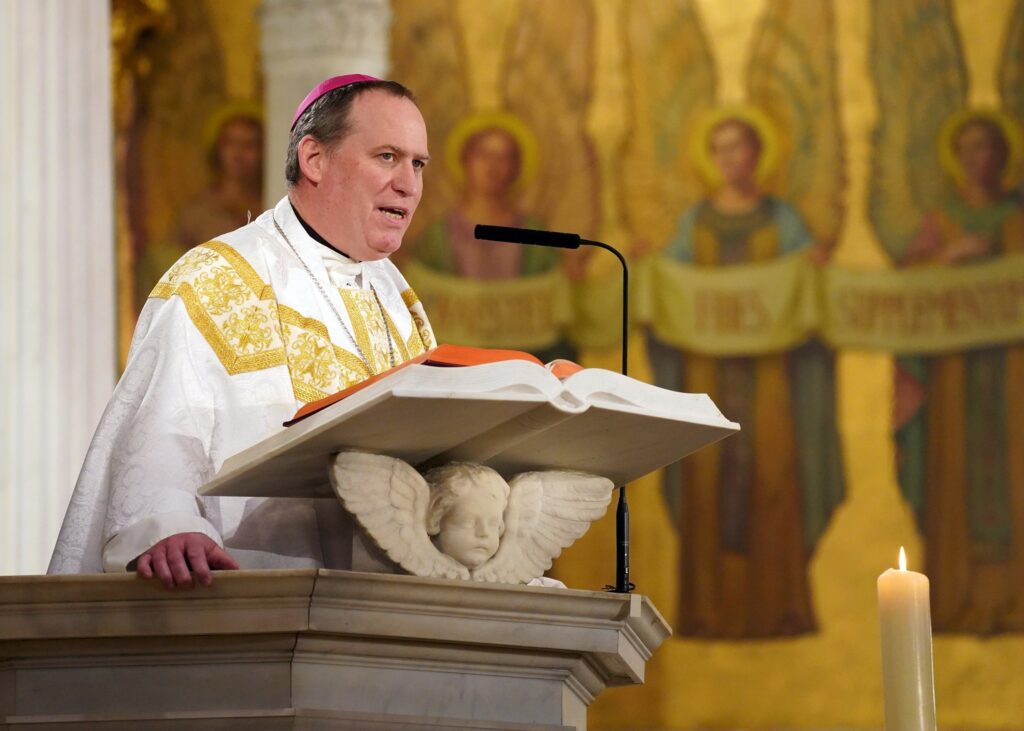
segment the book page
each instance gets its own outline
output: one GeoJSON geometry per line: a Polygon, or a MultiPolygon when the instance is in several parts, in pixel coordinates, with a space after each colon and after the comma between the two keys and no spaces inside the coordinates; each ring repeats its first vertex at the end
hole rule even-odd
{"type": "Polygon", "coordinates": [[[586,403],[614,408],[631,408],[676,418],[682,415],[700,417],[714,424],[725,419],[707,394],[683,393],[648,384],[612,371],[601,369],[585,369],[563,380],[562,398],[568,398],[575,402],[586,403]]]}

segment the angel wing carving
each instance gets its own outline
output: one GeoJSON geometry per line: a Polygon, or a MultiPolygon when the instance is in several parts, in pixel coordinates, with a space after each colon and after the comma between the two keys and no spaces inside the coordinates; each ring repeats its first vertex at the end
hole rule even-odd
{"type": "Polygon", "coordinates": [[[869,214],[880,241],[893,259],[901,260],[927,211],[939,205],[947,191],[947,177],[942,170],[935,144],[947,119],[966,105],[967,77],[961,44],[956,30],[951,3],[932,0],[875,0],[872,5],[871,64],[879,106],[879,124],[874,133],[873,167],[869,204],[869,214]]]}
{"type": "Polygon", "coordinates": [[[593,521],[603,516],[610,501],[613,485],[607,478],[573,472],[546,471],[522,473],[510,480],[510,493],[505,515],[505,533],[496,555],[472,573],[473,580],[506,583],[524,583],[542,575],[552,564],[553,559],[585,533],[593,521]]]}
{"type": "Polygon", "coordinates": [[[392,457],[356,452],[343,452],[336,457],[330,471],[331,484],[347,510],[353,514],[370,535],[392,560],[414,575],[443,578],[470,578],[469,569],[437,550],[426,532],[426,516],[430,498],[429,486],[421,475],[404,461],[392,457]]]}
{"type": "Polygon", "coordinates": [[[752,105],[764,111],[777,127],[780,167],[768,184],[769,188],[800,211],[816,241],[835,242],[842,221],[844,181],[843,149],[837,93],[833,4],[819,0],[783,0],[769,4],[761,23],[751,56],[748,72],[748,96],[752,105]]]}
{"type": "Polygon", "coordinates": [[[692,0],[667,0],[631,4],[623,21],[627,37],[629,129],[619,163],[623,212],[630,231],[639,238],[661,247],[674,231],[676,215],[701,197],[703,188],[692,164],[686,142],[693,134],[692,127],[698,117],[712,106],[715,97],[716,73],[707,40],[692,0]]]}

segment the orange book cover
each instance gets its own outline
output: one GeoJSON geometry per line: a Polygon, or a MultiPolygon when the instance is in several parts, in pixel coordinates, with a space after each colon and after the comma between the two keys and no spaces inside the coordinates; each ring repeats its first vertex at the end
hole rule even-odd
{"type": "MultiPolygon", "coordinates": [[[[467,346],[442,344],[397,366],[324,398],[304,405],[284,425],[289,426],[411,365],[422,364],[440,367],[463,367],[510,360],[522,360],[542,365],[541,361],[529,353],[514,350],[490,349],[467,346]]],[[[563,378],[581,367],[569,361],[558,361],[554,373],[558,378],[563,378]]]]}

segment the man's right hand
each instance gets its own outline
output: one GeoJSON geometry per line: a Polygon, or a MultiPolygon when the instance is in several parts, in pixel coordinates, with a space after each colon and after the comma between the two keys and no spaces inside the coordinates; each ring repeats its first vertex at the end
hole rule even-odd
{"type": "Polygon", "coordinates": [[[202,533],[193,532],[172,535],[160,541],[138,557],[136,573],[140,578],[151,579],[154,575],[169,589],[173,589],[177,586],[191,588],[196,580],[201,586],[209,586],[212,582],[212,569],[226,569],[235,570],[240,567],[233,558],[210,538],[202,533]]]}

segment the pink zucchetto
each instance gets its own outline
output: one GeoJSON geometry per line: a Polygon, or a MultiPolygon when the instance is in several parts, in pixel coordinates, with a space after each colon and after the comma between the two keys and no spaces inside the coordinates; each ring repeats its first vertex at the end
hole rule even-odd
{"type": "Polygon", "coordinates": [[[291,125],[292,131],[301,116],[315,101],[325,94],[333,90],[361,82],[370,82],[382,80],[368,75],[358,74],[349,74],[329,78],[319,84],[310,91],[296,109],[291,125]]]}

